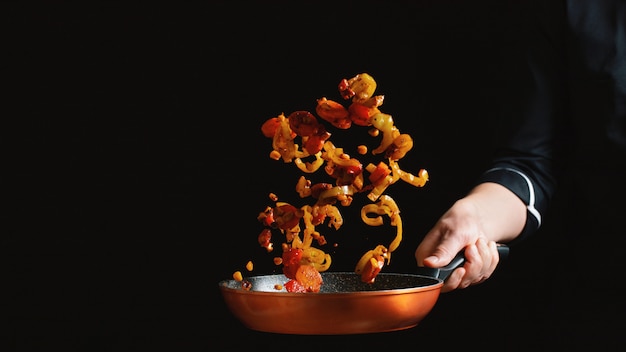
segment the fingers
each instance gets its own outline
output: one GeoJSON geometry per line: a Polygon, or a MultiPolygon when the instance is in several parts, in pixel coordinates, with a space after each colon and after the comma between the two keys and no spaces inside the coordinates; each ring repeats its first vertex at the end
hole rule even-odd
{"type": "Polygon", "coordinates": [[[451,273],[448,277],[444,282],[444,284],[441,289],[441,293],[449,292],[454,290],[460,288],[462,280],[466,272],[465,267],[459,267],[451,273]]]}
{"type": "Polygon", "coordinates": [[[418,266],[423,266],[435,268],[442,267],[448,264],[460,251],[464,250],[465,262],[462,268],[457,268],[446,280],[441,292],[445,292],[460,288],[465,288],[482,282],[488,279],[494,271],[498,263],[499,259],[496,243],[487,239],[480,222],[476,221],[477,215],[476,211],[477,207],[467,202],[458,202],[439,219],[435,225],[426,235],[415,251],[415,256],[418,266]]]}
{"type": "Polygon", "coordinates": [[[497,243],[493,241],[489,241],[487,242],[488,246],[488,250],[490,254],[491,252],[491,261],[490,266],[488,270],[489,271],[489,275],[487,278],[491,276],[491,275],[495,270],[496,269],[500,259],[498,251],[497,243]]]}
{"type": "Polygon", "coordinates": [[[493,241],[488,241],[483,238],[479,238],[476,243],[466,247],[465,252],[465,262],[462,268],[457,269],[448,277],[441,292],[448,292],[455,289],[463,289],[473,285],[481,283],[488,279],[494,272],[499,262],[499,257],[497,249],[497,244],[493,241]]]}

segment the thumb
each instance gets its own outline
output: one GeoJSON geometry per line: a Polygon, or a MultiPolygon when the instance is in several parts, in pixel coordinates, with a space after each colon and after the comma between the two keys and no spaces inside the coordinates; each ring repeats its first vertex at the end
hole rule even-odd
{"type": "Polygon", "coordinates": [[[435,247],[431,254],[424,258],[423,262],[425,266],[435,268],[442,267],[450,263],[455,256],[462,250],[463,246],[458,244],[454,241],[443,241],[435,247]]]}

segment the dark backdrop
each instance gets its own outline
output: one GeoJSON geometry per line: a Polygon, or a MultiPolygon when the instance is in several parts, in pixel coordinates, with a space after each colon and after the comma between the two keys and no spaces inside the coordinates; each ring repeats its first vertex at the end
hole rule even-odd
{"type": "MultiPolygon", "coordinates": [[[[386,96],[383,110],[392,114],[398,128],[414,137],[415,147],[402,162],[403,169],[413,172],[426,167],[432,180],[423,189],[397,184],[392,192],[404,215],[405,238],[387,271],[410,272],[414,264],[413,252],[423,235],[454,200],[464,194],[490,158],[498,120],[496,95],[502,79],[502,52],[515,42],[517,8],[503,1],[357,1],[340,3],[242,2],[84,2],[55,2],[3,4],[5,14],[3,83],[8,87],[3,172],[9,210],[3,215],[2,258],[9,275],[5,338],[9,350],[47,350],[53,345],[92,351],[129,351],[168,347],[174,350],[209,350],[217,347],[252,349],[259,345],[276,348],[338,346],[370,349],[409,345],[413,348],[461,346],[481,338],[486,349],[540,344],[543,330],[541,311],[548,303],[542,291],[543,246],[533,239],[517,248],[487,284],[441,296],[433,311],[418,327],[401,332],[354,336],[286,336],[250,331],[229,315],[216,285],[253,258],[260,274],[275,269],[262,263],[270,259],[255,243],[260,228],[255,216],[266,204],[269,191],[291,192],[295,167],[269,160],[270,142],[260,134],[261,122],[282,112],[314,109],[315,100],[321,96],[336,97],[338,80],[366,71],[378,81],[378,93],[386,96]]],[[[355,253],[338,252],[336,268],[350,267],[355,253]]]]}

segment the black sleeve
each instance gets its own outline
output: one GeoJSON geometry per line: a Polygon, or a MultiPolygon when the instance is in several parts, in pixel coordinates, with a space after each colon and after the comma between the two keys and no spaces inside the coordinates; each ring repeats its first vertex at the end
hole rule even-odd
{"type": "Polygon", "coordinates": [[[491,167],[479,178],[478,183],[493,182],[503,185],[512,191],[527,205],[528,213],[526,226],[516,242],[535,232],[541,225],[544,214],[555,191],[558,166],[555,162],[555,155],[561,141],[557,135],[564,105],[563,72],[564,60],[562,36],[564,17],[563,7],[560,2],[550,2],[550,7],[538,3],[533,5],[529,1],[521,13],[522,17],[518,40],[504,46],[500,82],[502,95],[499,99],[501,121],[498,129],[499,147],[495,153],[491,167]]]}

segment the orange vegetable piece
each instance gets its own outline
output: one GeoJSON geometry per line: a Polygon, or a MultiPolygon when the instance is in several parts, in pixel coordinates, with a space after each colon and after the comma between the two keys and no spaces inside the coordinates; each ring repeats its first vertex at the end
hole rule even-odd
{"type": "Polygon", "coordinates": [[[383,267],[384,265],[384,258],[380,255],[376,255],[369,260],[363,269],[361,273],[361,281],[365,283],[370,283],[370,284],[374,282],[376,277],[383,267]]]}
{"type": "Polygon", "coordinates": [[[296,273],[296,280],[304,287],[307,292],[319,292],[323,281],[321,275],[315,267],[311,265],[300,265],[296,273]]]}
{"type": "Polygon", "coordinates": [[[350,118],[350,114],[348,110],[341,104],[335,101],[327,99],[324,97],[317,100],[316,113],[323,119],[330,123],[337,128],[343,129],[347,129],[351,127],[352,122],[350,118]]]}
{"type": "Polygon", "coordinates": [[[270,118],[263,123],[261,127],[261,130],[264,136],[268,138],[273,138],[276,133],[276,132],[280,125],[280,120],[276,117],[272,117],[274,118],[270,118]]]}
{"type": "Polygon", "coordinates": [[[377,165],[368,178],[372,184],[376,185],[380,183],[384,180],[384,178],[390,174],[391,174],[391,169],[385,163],[381,161],[377,165]]]}
{"type": "Polygon", "coordinates": [[[353,123],[360,126],[370,126],[371,122],[370,120],[373,115],[381,111],[376,107],[369,107],[357,102],[353,102],[349,107],[348,110],[350,114],[350,118],[353,123]]]}

